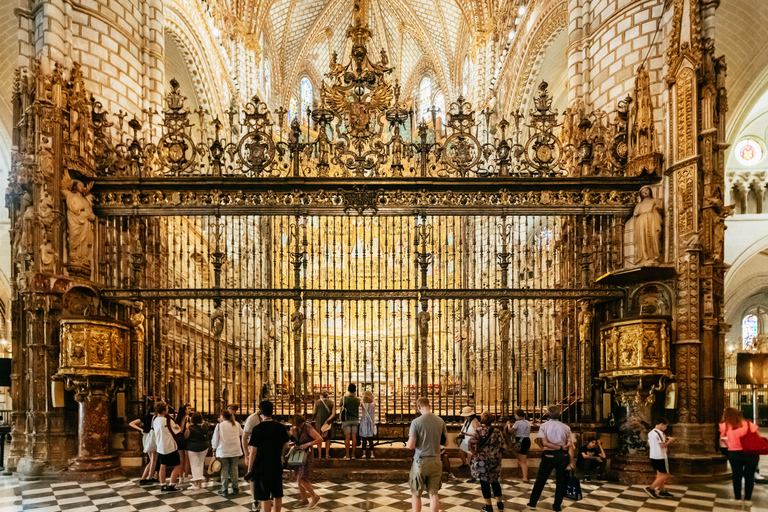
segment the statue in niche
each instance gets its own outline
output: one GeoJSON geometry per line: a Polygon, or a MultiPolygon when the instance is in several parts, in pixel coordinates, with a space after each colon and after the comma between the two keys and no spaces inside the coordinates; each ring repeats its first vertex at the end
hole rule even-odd
{"type": "Polygon", "coordinates": [[[663,220],[662,219],[663,206],[661,202],[653,197],[652,189],[648,186],[643,186],[640,190],[640,200],[634,210],[634,248],[635,254],[634,265],[642,266],[658,265],[661,261],[661,237],[663,220]]]}
{"type": "Polygon", "coordinates": [[[67,207],[68,247],[68,264],[90,269],[94,233],[93,224],[96,218],[92,209],[92,197],[89,193],[94,183],[92,182],[87,186],[79,180],[73,180],[67,171],[62,181],[62,193],[66,201],[67,207]]]}
{"type": "Polygon", "coordinates": [[[644,288],[639,292],[638,305],[638,310],[641,315],[664,315],[668,314],[668,304],[664,296],[657,286],[651,285],[644,288]]]}
{"type": "Polygon", "coordinates": [[[498,315],[499,321],[499,337],[500,341],[505,342],[509,342],[510,338],[510,326],[511,322],[512,314],[509,308],[508,301],[504,300],[501,304],[502,308],[498,315]]]}
{"type": "Polygon", "coordinates": [[[647,70],[641,65],[638,70],[635,87],[636,87],[635,116],[633,127],[634,151],[635,155],[645,155],[654,151],[654,131],[653,112],[650,88],[650,79],[647,70]]]}
{"type": "Polygon", "coordinates": [[[140,344],[143,344],[145,339],[145,330],[144,326],[145,316],[143,313],[143,302],[137,300],[134,304],[134,312],[131,316],[130,319],[133,329],[133,337],[134,341],[140,344]]]}
{"type": "Polygon", "coordinates": [[[586,342],[591,341],[592,327],[593,314],[591,310],[589,302],[584,301],[580,305],[581,310],[578,314],[578,319],[579,341],[582,342],[586,342]]]}

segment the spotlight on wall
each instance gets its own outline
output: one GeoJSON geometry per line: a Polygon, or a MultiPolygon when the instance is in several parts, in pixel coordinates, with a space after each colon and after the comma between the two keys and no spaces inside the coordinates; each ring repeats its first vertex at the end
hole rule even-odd
{"type": "Polygon", "coordinates": [[[518,10],[518,14],[519,16],[523,16],[524,15],[526,11],[526,7],[525,5],[521,5],[518,10]]]}

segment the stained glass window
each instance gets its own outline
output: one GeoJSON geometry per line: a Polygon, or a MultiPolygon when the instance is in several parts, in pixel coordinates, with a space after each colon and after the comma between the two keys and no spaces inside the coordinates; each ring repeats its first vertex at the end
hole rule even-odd
{"type": "Polygon", "coordinates": [[[295,118],[297,114],[298,104],[297,100],[295,96],[291,96],[289,103],[288,116],[288,122],[291,123],[294,118],[295,118]]]}
{"type": "Polygon", "coordinates": [[[437,115],[436,113],[437,118],[443,119],[445,111],[445,102],[444,95],[441,91],[436,95],[434,104],[437,109],[437,115]]]}
{"type": "Polygon", "coordinates": [[[742,323],[742,331],[743,347],[746,351],[754,348],[758,333],[758,320],[757,316],[753,314],[745,316],[742,323]]]}
{"type": "Polygon", "coordinates": [[[752,165],[756,164],[761,160],[763,151],[760,143],[755,140],[750,138],[740,140],[736,146],[735,150],[737,160],[743,165],[752,165]]]}
{"type": "Polygon", "coordinates": [[[301,111],[301,120],[302,124],[308,124],[307,112],[306,114],[307,108],[312,107],[312,85],[308,78],[304,77],[300,83],[301,111]]]}
{"type": "Polygon", "coordinates": [[[431,105],[430,106],[431,86],[431,79],[428,77],[424,77],[421,82],[419,88],[419,111],[421,112],[422,118],[426,121],[431,115],[430,111],[431,105]]]}

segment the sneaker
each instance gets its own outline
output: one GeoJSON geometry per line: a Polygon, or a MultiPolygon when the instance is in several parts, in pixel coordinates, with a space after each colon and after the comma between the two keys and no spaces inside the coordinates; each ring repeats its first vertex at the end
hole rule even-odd
{"type": "Polygon", "coordinates": [[[658,493],[658,496],[663,497],[674,497],[674,495],[670,493],[665,490],[658,493]]]}
{"type": "Polygon", "coordinates": [[[504,510],[504,503],[502,502],[497,502],[497,509],[501,511],[502,510],[504,510]]]}
{"type": "Polygon", "coordinates": [[[321,498],[319,497],[321,496],[317,496],[311,500],[309,505],[308,509],[315,509],[321,498]]]}
{"type": "Polygon", "coordinates": [[[529,503],[527,503],[526,506],[529,510],[536,510],[536,505],[533,505],[529,503]]]}
{"type": "Polygon", "coordinates": [[[448,473],[447,478],[451,481],[456,481],[458,480],[456,476],[451,473],[448,473]]]}
{"type": "Polygon", "coordinates": [[[350,458],[349,456],[345,456],[344,460],[347,461],[351,460],[350,459],[350,458]]]}
{"type": "Polygon", "coordinates": [[[649,487],[645,487],[645,491],[648,496],[655,499],[657,499],[660,497],[656,494],[655,490],[649,487]]]}
{"type": "Polygon", "coordinates": [[[224,490],[219,490],[217,494],[223,497],[226,497],[228,494],[228,492],[224,490]]]}
{"type": "Polygon", "coordinates": [[[173,492],[177,491],[175,485],[168,485],[166,491],[167,492],[173,492]]]}
{"type": "Polygon", "coordinates": [[[162,485],[161,488],[161,492],[166,492],[168,490],[168,486],[166,485],[162,485]]]}
{"type": "Polygon", "coordinates": [[[373,459],[375,458],[375,455],[372,453],[371,452],[370,458],[373,459]]]}
{"type": "Polygon", "coordinates": [[[368,458],[367,457],[367,456],[366,454],[362,454],[361,458],[364,459],[368,458]]]}
{"type": "Polygon", "coordinates": [[[139,481],[139,485],[141,486],[145,485],[149,485],[150,483],[151,482],[147,479],[140,479],[139,481]]]}

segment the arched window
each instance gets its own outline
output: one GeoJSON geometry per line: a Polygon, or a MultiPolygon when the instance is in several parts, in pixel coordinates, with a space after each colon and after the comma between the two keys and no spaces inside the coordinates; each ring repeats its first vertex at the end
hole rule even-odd
{"type": "Polygon", "coordinates": [[[419,110],[421,113],[422,119],[426,121],[431,114],[429,112],[431,105],[430,106],[431,88],[431,80],[429,77],[425,76],[420,83],[419,90],[419,110]]]}
{"type": "Polygon", "coordinates": [[[296,117],[298,108],[298,104],[297,100],[295,96],[291,96],[289,103],[288,116],[288,123],[290,124],[295,117],[296,117]]]}
{"type": "Polygon", "coordinates": [[[440,92],[436,95],[434,104],[437,110],[436,118],[444,119],[445,111],[445,102],[444,93],[440,92]]]}
{"type": "Polygon", "coordinates": [[[306,77],[301,79],[300,86],[301,110],[301,124],[308,124],[309,119],[308,119],[306,111],[312,106],[312,85],[308,78],[306,77]]]}
{"type": "Polygon", "coordinates": [[[758,334],[758,317],[754,314],[747,314],[742,321],[742,330],[743,350],[749,350],[754,349],[758,334]]]}
{"type": "Polygon", "coordinates": [[[462,95],[465,99],[468,97],[470,89],[471,75],[472,75],[471,62],[468,56],[466,56],[464,62],[462,72],[462,95]]]}

